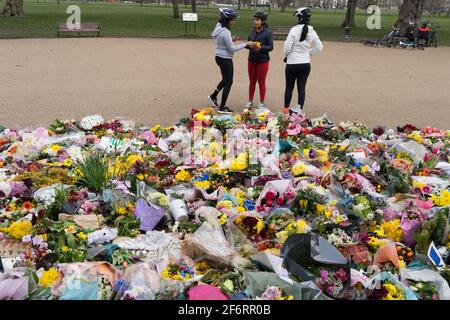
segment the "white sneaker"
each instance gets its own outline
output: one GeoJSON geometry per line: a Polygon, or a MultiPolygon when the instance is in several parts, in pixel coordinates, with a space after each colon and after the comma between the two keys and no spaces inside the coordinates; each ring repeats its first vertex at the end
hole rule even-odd
{"type": "Polygon", "coordinates": [[[259,103],[259,108],[267,108],[266,105],[262,102],[259,103]]]}
{"type": "Polygon", "coordinates": [[[253,102],[252,101],[248,101],[245,106],[245,107],[249,108],[253,108],[253,102]]]}

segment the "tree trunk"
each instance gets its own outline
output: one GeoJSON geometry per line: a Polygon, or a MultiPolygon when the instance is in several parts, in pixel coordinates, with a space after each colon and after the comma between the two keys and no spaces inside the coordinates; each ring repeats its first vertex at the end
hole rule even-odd
{"type": "Polygon", "coordinates": [[[236,9],[241,10],[241,0],[238,0],[238,8],[236,9]]]}
{"type": "Polygon", "coordinates": [[[355,13],[357,4],[357,0],[348,0],[347,4],[347,8],[345,18],[341,26],[344,27],[348,26],[353,27],[355,27],[355,13]]]}
{"type": "Polygon", "coordinates": [[[21,16],[24,14],[23,7],[23,0],[6,0],[6,3],[1,15],[10,17],[15,16],[21,16]]]}
{"type": "Polygon", "coordinates": [[[197,11],[197,7],[196,0],[191,0],[192,10],[193,13],[196,13],[197,11]]]}
{"type": "Polygon", "coordinates": [[[400,28],[400,32],[403,33],[408,29],[410,22],[415,24],[419,22],[421,14],[421,9],[423,0],[403,0],[403,2],[399,9],[399,15],[395,25],[395,27],[400,28]]]}
{"type": "Polygon", "coordinates": [[[446,17],[449,17],[450,15],[450,5],[447,10],[446,17]]]}
{"type": "Polygon", "coordinates": [[[179,19],[180,17],[178,2],[178,0],[172,0],[173,6],[173,18],[175,19],[179,19]]]}

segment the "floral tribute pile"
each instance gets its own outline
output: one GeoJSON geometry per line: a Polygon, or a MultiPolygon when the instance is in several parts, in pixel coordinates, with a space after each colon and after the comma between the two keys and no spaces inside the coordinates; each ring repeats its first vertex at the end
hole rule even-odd
{"type": "Polygon", "coordinates": [[[372,130],[358,122],[332,123],[326,116],[314,119],[296,115],[289,116],[264,109],[245,109],[235,116],[216,116],[211,108],[193,111],[173,125],[148,127],[126,120],[107,121],[97,114],[79,120],[57,120],[47,128],[20,130],[0,127],[0,299],[63,300],[209,299],[238,300],[254,299],[271,300],[321,299],[428,300],[450,299],[449,235],[450,191],[450,131],[406,125],[395,130],[379,127],[372,130]]]}

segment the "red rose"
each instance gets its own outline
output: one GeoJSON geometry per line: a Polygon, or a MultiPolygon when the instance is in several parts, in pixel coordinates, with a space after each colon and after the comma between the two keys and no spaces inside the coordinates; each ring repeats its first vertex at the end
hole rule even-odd
{"type": "Polygon", "coordinates": [[[257,206],[256,210],[259,212],[265,211],[265,207],[263,206],[257,206]]]}
{"type": "Polygon", "coordinates": [[[315,127],[311,129],[311,133],[315,135],[321,134],[324,130],[324,128],[322,127],[315,127]]]}
{"type": "Polygon", "coordinates": [[[273,200],[267,200],[266,203],[269,207],[270,206],[273,204],[273,200]]]}
{"type": "Polygon", "coordinates": [[[284,198],[281,196],[276,199],[278,200],[276,200],[278,205],[282,205],[284,201],[284,198]]]}
{"type": "Polygon", "coordinates": [[[269,191],[265,194],[265,198],[268,200],[271,200],[275,198],[276,194],[275,192],[269,191]]]}

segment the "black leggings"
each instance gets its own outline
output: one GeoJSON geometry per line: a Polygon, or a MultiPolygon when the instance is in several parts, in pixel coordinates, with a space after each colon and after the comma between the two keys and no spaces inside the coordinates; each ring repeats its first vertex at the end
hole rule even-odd
{"type": "Polygon", "coordinates": [[[234,70],[233,63],[232,59],[227,59],[216,56],[215,59],[217,64],[220,68],[222,79],[219,83],[215,92],[214,91],[214,96],[217,97],[217,95],[223,88],[222,99],[220,104],[220,108],[225,107],[227,99],[233,83],[233,78],[234,70]]]}
{"type": "Polygon", "coordinates": [[[306,86],[307,80],[310,73],[311,67],[309,62],[304,64],[287,64],[286,66],[285,73],[286,83],[284,99],[284,106],[289,107],[291,102],[293,89],[294,89],[295,81],[297,81],[298,99],[298,104],[303,108],[305,102],[306,86]]]}

